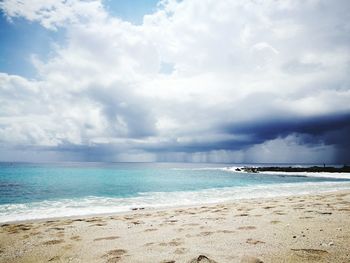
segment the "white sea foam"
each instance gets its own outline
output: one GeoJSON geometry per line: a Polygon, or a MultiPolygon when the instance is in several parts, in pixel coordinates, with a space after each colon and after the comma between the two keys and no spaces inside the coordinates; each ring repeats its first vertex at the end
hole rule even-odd
{"type": "MultiPolygon", "coordinates": [[[[330,172],[288,172],[270,171],[265,171],[261,172],[257,172],[260,174],[277,175],[289,176],[301,176],[310,177],[327,178],[346,179],[350,179],[350,173],[330,172]]],[[[239,172],[235,170],[238,168],[242,169],[242,167],[226,167],[221,170],[225,171],[234,172],[239,172]]],[[[246,173],[243,171],[239,171],[244,173],[246,173]]]]}
{"type": "Polygon", "coordinates": [[[264,185],[258,185],[246,187],[232,187],[183,192],[159,192],[141,193],[136,197],[125,198],[89,197],[77,199],[65,199],[54,201],[49,201],[35,202],[24,204],[12,204],[0,205],[0,222],[18,221],[59,217],[91,215],[97,214],[114,213],[128,211],[135,207],[155,208],[177,206],[204,204],[233,201],[241,199],[262,198],[306,194],[312,194],[330,191],[350,189],[350,183],[346,182],[306,182],[301,183],[291,183],[264,185]]]}
{"type": "MultiPolygon", "coordinates": [[[[312,177],[325,178],[346,179],[350,179],[350,173],[330,172],[292,172],[268,171],[265,171],[261,172],[256,173],[258,174],[276,175],[291,176],[299,176],[312,177]]],[[[243,167],[237,166],[231,166],[229,167],[218,167],[196,168],[174,168],[174,170],[185,170],[202,171],[209,170],[207,171],[214,170],[223,171],[237,173],[248,173],[242,170],[243,167]],[[239,167],[240,171],[235,170],[239,167]]]]}

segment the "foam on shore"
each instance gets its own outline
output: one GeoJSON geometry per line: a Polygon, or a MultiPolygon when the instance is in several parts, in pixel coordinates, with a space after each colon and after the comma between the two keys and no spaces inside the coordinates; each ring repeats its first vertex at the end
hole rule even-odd
{"type": "MultiPolygon", "coordinates": [[[[294,172],[272,171],[260,171],[256,173],[259,174],[273,175],[292,176],[296,176],[313,177],[324,178],[345,179],[350,179],[350,173],[330,172],[294,172]]],[[[245,171],[244,171],[242,166],[232,166],[230,167],[218,167],[196,168],[174,168],[174,170],[196,170],[200,171],[211,170],[216,170],[229,172],[238,173],[249,173],[245,171]],[[240,171],[235,170],[240,168],[240,171]]]]}
{"type": "MultiPolygon", "coordinates": [[[[330,172],[292,172],[272,171],[259,171],[258,174],[278,175],[289,176],[300,176],[311,177],[326,178],[345,179],[350,179],[350,173],[330,172]]],[[[222,169],[223,171],[236,172],[240,172],[247,173],[244,171],[236,171],[237,168],[242,169],[242,167],[227,167],[222,169]]]]}
{"type": "Polygon", "coordinates": [[[311,194],[341,190],[346,190],[350,189],[350,182],[308,182],[306,183],[290,183],[263,185],[258,185],[243,187],[232,187],[208,189],[196,191],[166,192],[159,192],[139,193],[138,197],[120,198],[97,197],[93,196],[84,198],[55,200],[17,204],[12,204],[0,205],[0,222],[4,222],[51,218],[73,216],[77,216],[114,213],[130,211],[133,208],[152,208],[171,207],[192,205],[216,203],[233,201],[241,199],[264,198],[283,196],[311,194]]]}

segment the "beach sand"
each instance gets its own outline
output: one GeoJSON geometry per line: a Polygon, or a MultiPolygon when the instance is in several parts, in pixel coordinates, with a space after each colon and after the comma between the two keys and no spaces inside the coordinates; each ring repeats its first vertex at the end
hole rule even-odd
{"type": "Polygon", "coordinates": [[[139,210],[121,214],[91,217],[36,221],[13,224],[3,224],[0,229],[0,262],[160,262],[223,262],[276,262],[350,262],[350,190],[316,195],[283,197],[262,199],[241,200],[231,203],[225,203],[193,207],[173,208],[158,210],[139,210]]]}

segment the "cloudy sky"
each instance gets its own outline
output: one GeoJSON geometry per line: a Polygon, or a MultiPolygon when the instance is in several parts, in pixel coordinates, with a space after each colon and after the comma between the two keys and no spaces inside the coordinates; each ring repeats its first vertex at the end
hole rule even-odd
{"type": "Polygon", "coordinates": [[[2,0],[0,6],[0,161],[176,161],[199,162],[256,162],[343,163],[350,162],[350,0],[182,0],[135,0],[131,1],[93,0],[89,1],[67,0],[2,0]]]}

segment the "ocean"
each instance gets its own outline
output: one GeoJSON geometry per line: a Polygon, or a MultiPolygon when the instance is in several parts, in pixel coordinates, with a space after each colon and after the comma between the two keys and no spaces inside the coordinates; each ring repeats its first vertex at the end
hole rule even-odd
{"type": "Polygon", "coordinates": [[[0,222],[5,222],[71,216],[89,215],[122,212],[137,208],[154,208],[174,206],[204,204],[229,201],[250,198],[257,198],[316,193],[346,189],[350,189],[350,176],[340,174],[331,178],[326,176],[295,176],[282,174],[257,174],[235,172],[233,167],[241,165],[214,164],[162,163],[62,163],[44,164],[22,163],[0,163],[0,222]]]}

